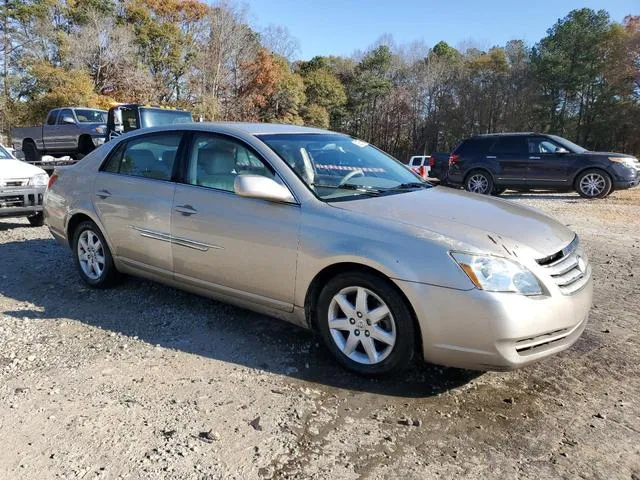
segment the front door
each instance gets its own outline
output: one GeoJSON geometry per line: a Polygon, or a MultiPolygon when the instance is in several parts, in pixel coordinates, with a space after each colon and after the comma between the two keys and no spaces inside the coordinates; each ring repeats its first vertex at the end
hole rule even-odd
{"type": "Polygon", "coordinates": [[[114,249],[114,254],[121,261],[137,268],[172,277],[171,231],[170,226],[175,185],[172,181],[175,160],[182,137],[182,133],[164,133],[139,136],[121,144],[109,157],[96,178],[94,189],[94,204],[114,249]]]}
{"type": "Polygon", "coordinates": [[[564,150],[563,147],[547,137],[537,136],[528,137],[528,146],[530,163],[529,164],[528,178],[534,181],[537,185],[550,187],[567,185],[569,181],[568,174],[570,162],[573,154],[565,150],[562,154],[557,151],[564,150]]]}
{"type": "Polygon", "coordinates": [[[176,279],[188,282],[201,288],[291,312],[293,306],[300,218],[300,206],[296,204],[284,204],[237,196],[234,192],[235,177],[243,174],[262,175],[278,180],[274,170],[249,147],[236,139],[209,133],[194,133],[187,156],[187,165],[184,183],[176,186],[172,217],[172,235],[174,272],[176,279]]]}

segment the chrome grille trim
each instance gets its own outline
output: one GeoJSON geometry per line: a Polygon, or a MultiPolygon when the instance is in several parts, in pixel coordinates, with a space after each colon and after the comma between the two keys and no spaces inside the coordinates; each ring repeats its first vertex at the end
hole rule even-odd
{"type": "Polygon", "coordinates": [[[582,289],[588,281],[591,274],[591,267],[581,253],[578,236],[576,235],[569,245],[554,254],[536,261],[547,270],[550,276],[559,288],[560,292],[565,295],[570,295],[575,293],[582,289]]]}

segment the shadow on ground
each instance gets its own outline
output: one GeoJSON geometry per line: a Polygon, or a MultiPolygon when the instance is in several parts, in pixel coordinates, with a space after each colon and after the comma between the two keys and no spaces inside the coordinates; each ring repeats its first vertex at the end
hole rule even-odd
{"type": "Polygon", "coordinates": [[[287,376],[331,387],[404,397],[426,397],[460,386],[479,376],[479,372],[438,367],[419,362],[405,374],[389,379],[364,379],[346,372],[333,361],[317,336],[287,323],[158,284],[126,276],[121,284],[111,290],[95,290],[87,288],[80,280],[74,268],[70,252],[49,238],[0,244],[0,295],[33,305],[25,310],[5,311],[5,315],[21,319],[37,318],[50,319],[65,318],[140,339],[151,344],[287,376]]]}

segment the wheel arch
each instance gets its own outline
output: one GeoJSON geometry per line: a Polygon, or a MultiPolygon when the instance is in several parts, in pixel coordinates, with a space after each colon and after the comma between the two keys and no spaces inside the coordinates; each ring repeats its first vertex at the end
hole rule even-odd
{"type": "Polygon", "coordinates": [[[581,175],[587,171],[592,170],[598,170],[606,174],[609,178],[613,184],[614,177],[611,173],[607,171],[606,167],[599,165],[593,165],[589,166],[585,166],[579,169],[573,176],[570,181],[571,186],[577,191],[577,187],[576,183],[578,179],[581,175]]]}
{"type": "Polygon", "coordinates": [[[317,332],[316,317],[317,301],[323,286],[332,278],[343,273],[348,273],[357,272],[370,274],[388,282],[401,297],[411,314],[416,334],[415,338],[416,346],[416,352],[422,355],[423,350],[422,339],[422,333],[415,310],[408,298],[396,283],[388,276],[379,270],[363,264],[352,262],[338,262],[327,266],[317,273],[308,286],[305,296],[304,306],[305,316],[308,326],[312,331],[317,332]]]}
{"type": "Polygon", "coordinates": [[[65,232],[67,237],[67,242],[70,248],[73,249],[73,233],[79,224],[85,221],[92,221],[98,228],[105,239],[111,252],[114,252],[111,241],[100,221],[89,213],[85,211],[75,211],[68,218],[67,224],[65,228],[65,232]]]}
{"type": "Polygon", "coordinates": [[[463,180],[463,184],[466,184],[468,177],[473,173],[479,171],[483,172],[487,174],[491,177],[492,182],[496,185],[496,178],[494,174],[487,166],[483,165],[481,166],[474,166],[469,169],[464,175],[463,180]]]}
{"type": "Polygon", "coordinates": [[[88,154],[94,149],[95,149],[91,135],[86,133],[82,133],[78,138],[78,143],[77,148],[79,153],[88,154]],[[83,147],[87,147],[86,149],[83,147]]]}

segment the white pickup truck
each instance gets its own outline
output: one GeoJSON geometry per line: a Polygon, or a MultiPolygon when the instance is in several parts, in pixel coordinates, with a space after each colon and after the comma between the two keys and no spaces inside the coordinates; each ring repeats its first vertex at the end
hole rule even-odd
{"type": "Polygon", "coordinates": [[[43,169],[14,158],[4,147],[0,146],[0,218],[11,217],[27,217],[32,226],[42,226],[44,222],[43,213],[43,197],[49,177],[43,169]]]}
{"type": "Polygon", "coordinates": [[[22,151],[27,162],[39,165],[43,155],[50,155],[56,157],[69,156],[76,160],[91,152],[96,147],[104,143],[106,130],[107,112],[103,110],[75,107],[59,108],[50,111],[43,126],[12,129],[13,146],[17,153],[22,151]]]}

